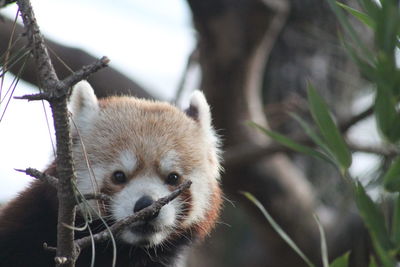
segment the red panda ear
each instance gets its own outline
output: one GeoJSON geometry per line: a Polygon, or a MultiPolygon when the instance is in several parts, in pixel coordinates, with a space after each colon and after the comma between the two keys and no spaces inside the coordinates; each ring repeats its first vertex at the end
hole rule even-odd
{"type": "Polygon", "coordinates": [[[190,105],[185,111],[186,115],[198,123],[206,138],[206,140],[211,146],[208,146],[209,160],[216,166],[214,174],[215,177],[219,177],[220,165],[220,160],[221,150],[220,152],[221,143],[219,137],[216,133],[211,123],[212,121],[210,107],[206,100],[204,94],[200,91],[197,90],[193,92],[190,101],[190,105]]]}
{"type": "Polygon", "coordinates": [[[207,129],[211,127],[211,117],[210,108],[203,93],[201,91],[197,90],[195,91],[194,91],[190,99],[190,103],[189,107],[185,110],[185,113],[191,118],[200,124],[202,128],[207,129]]]}
{"type": "Polygon", "coordinates": [[[81,81],[74,86],[71,95],[69,104],[69,108],[72,114],[73,124],[77,125],[78,128],[84,127],[90,123],[92,116],[98,113],[99,107],[97,98],[94,93],[94,91],[90,84],[86,81],[81,81]]]}

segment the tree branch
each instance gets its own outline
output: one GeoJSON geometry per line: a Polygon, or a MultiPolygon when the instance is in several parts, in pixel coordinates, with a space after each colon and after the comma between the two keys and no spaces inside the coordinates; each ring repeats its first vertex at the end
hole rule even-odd
{"type": "Polygon", "coordinates": [[[69,91],[69,86],[76,82],[78,77],[87,76],[93,72],[105,66],[108,60],[104,58],[102,61],[95,63],[88,68],[84,68],[66,79],[67,83],[59,80],[52,63],[43,37],[37,24],[31,4],[29,0],[19,0],[17,1],[26,31],[29,46],[32,48],[33,55],[37,66],[39,83],[44,92],[42,93],[47,95],[53,115],[57,146],[56,169],[58,180],[57,194],[58,200],[57,252],[55,259],[57,266],[65,266],[74,267],[77,253],[74,244],[74,233],[73,228],[75,221],[75,207],[74,190],[71,182],[75,179],[74,169],[71,150],[70,125],[67,106],[67,99],[69,91]]]}
{"type": "MultiPolygon", "coordinates": [[[[277,153],[291,153],[293,150],[277,143],[272,143],[263,147],[246,144],[241,144],[235,147],[228,148],[224,154],[225,165],[226,167],[231,166],[244,165],[255,161],[263,157],[271,156],[277,153]]],[[[369,153],[385,156],[394,156],[399,154],[398,150],[390,148],[363,146],[348,142],[348,145],[351,150],[360,152],[369,153]]],[[[338,127],[341,131],[343,133],[347,132],[350,128],[360,121],[373,114],[373,107],[370,107],[365,110],[342,122],[338,122],[338,127]]],[[[315,146],[311,138],[306,135],[302,135],[290,138],[294,141],[300,144],[308,146],[315,146]]]]}
{"type": "Polygon", "coordinates": [[[42,172],[36,169],[32,168],[28,168],[24,170],[20,169],[15,169],[16,171],[25,173],[26,174],[30,176],[43,181],[49,184],[55,188],[57,189],[58,187],[58,179],[55,177],[42,172]]]}
{"type": "Polygon", "coordinates": [[[394,157],[400,155],[400,150],[394,147],[384,147],[363,145],[347,142],[348,146],[351,150],[355,152],[359,152],[373,154],[381,156],[390,157],[394,157]]]}
{"type": "Polygon", "coordinates": [[[62,81],[64,82],[66,87],[71,87],[73,86],[80,81],[88,78],[90,75],[107,66],[110,61],[107,57],[103,57],[97,61],[92,63],[92,64],[82,67],[79,71],[77,71],[62,81]]]}
{"type": "Polygon", "coordinates": [[[111,197],[105,194],[99,193],[95,193],[97,194],[86,194],[83,196],[85,200],[99,200],[107,202],[110,202],[111,201],[111,197]]]}
{"type": "Polygon", "coordinates": [[[339,123],[339,128],[343,134],[344,133],[347,132],[350,128],[360,121],[368,117],[373,114],[373,106],[370,107],[356,115],[346,120],[341,123],[339,123]]]}

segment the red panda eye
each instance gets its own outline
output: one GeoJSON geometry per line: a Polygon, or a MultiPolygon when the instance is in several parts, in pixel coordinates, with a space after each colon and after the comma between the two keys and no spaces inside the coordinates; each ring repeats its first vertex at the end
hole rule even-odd
{"type": "Polygon", "coordinates": [[[180,175],[175,172],[171,172],[173,173],[168,174],[166,181],[167,184],[172,185],[177,185],[179,181],[180,175]]]}
{"type": "Polygon", "coordinates": [[[115,171],[113,174],[112,179],[115,184],[121,184],[126,183],[127,179],[125,173],[121,171],[115,171]]]}

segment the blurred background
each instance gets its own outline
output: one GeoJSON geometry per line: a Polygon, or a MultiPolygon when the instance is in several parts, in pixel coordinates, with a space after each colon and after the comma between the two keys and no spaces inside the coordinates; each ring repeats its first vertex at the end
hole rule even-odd
{"type": "MultiPolygon", "coordinates": [[[[127,94],[163,100],[185,106],[188,93],[197,88],[203,89],[211,105],[216,128],[224,140],[225,171],[221,180],[226,198],[223,215],[216,229],[205,243],[192,250],[189,260],[189,267],[211,266],[258,266],[268,267],[305,266],[301,259],[278,237],[262,215],[239,191],[248,191],[254,194],[264,206],[313,261],[320,265],[320,248],[318,228],[312,214],[317,214],[327,234],[330,257],[333,258],[355,247],[360,251],[353,257],[361,257],[368,244],[364,229],[347,189],[336,170],[326,163],[282,150],[267,152],[274,143],[262,134],[247,125],[246,121],[253,121],[290,136],[297,137],[303,134],[298,125],[287,113],[292,112],[307,120],[311,119],[305,98],[307,81],[311,81],[327,101],[344,133],[353,146],[354,158],[350,172],[368,186],[371,194],[378,196],[380,189],[373,184],[379,175],[379,168],[388,159],[356,147],[360,144],[366,146],[379,144],[379,136],[374,130],[374,120],[367,115],[353,122],[354,117],[368,110],[372,102],[370,85],[359,73],[342,47],[337,35],[338,23],[326,1],[314,0],[167,0],[162,1],[124,0],[113,2],[98,0],[33,0],[32,3],[41,29],[46,38],[60,78],[104,55],[111,59],[110,67],[94,75],[89,79],[99,97],[115,94],[127,94]]],[[[31,167],[42,169],[54,158],[51,115],[45,102],[29,103],[11,97],[37,91],[34,65],[28,60],[21,73],[22,59],[2,76],[0,98],[0,202],[4,203],[27,185],[31,179],[13,169],[31,167]]],[[[0,52],[2,56],[7,49],[17,11],[17,6],[12,4],[0,9],[0,52]]],[[[13,50],[21,59],[26,53],[22,29],[18,25],[14,39],[18,41],[13,50]]],[[[368,44],[371,40],[371,34],[363,28],[355,26],[368,44]]],[[[352,0],[349,4],[357,6],[352,0]]]]}

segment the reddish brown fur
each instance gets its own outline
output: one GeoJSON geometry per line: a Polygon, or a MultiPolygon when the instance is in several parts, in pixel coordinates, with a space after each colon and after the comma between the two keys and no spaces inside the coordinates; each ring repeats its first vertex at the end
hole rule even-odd
{"type": "MultiPolygon", "coordinates": [[[[83,135],[81,140],[74,136],[74,159],[82,171],[87,158],[76,143],[81,141],[86,145],[88,163],[99,166],[107,166],[120,156],[121,151],[132,151],[137,157],[137,165],[133,173],[127,173],[129,179],[133,179],[144,172],[149,172],[164,180],[168,174],[163,172],[158,161],[166,151],[175,150],[186,163],[179,166],[183,179],[197,169],[202,174],[193,178],[201,192],[211,192],[210,199],[196,206],[196,194],[192,194],[196,188],[185,191],[179,198],[184,202],[180,232],[173,233],[166,241],[170,246],[158,245],[148,251],[134,245],[118,243],[117,266],[157,267],[172,266],[177,256],[191,241],[204,238],[212,229],[219,215],[222,201],[221,192],[217,179],[219,167],[214,148],[199,127],[200,120],[193,120],[177,109],[167,104],[123,97],[119,98],[111,98],[99,101],[101,116],[94,118],[92,131],[88,135],[83,135]],[[194,214],[195,207],[203,207],[207,205],[205,213],[194,214]],[[195,224],[185,224],[184,218],[191,216],[195,224]]],[[[56,189],[40,181],[35,181],[29,188],[0,211],[0,266],[5,267],[41,267],[54,266],[53,255],[42,248],[44,241],[54,246],[56,241],[57,207],[56,189]]],[[[96,266],[111,266],[112,247],[107,242],[96,244],[96,266]]],[[[110,170],[101,186],[101,192],[112,196],[122,190],[124,185],[116,185],[111,182],[112,172],[116,170],[110,170]]],[[[77,267],[89,266],[92,252],[88,249],[82,251],[77,263],[77,267]]],[[[90,228],[97,232],[105,228],[96,220],[90,228]]],[[[55,168],[53,164],[47,172],[56,177],[55,168]]],[[[77,232],[77,238],[89,233],[77,232]]],[[[105,215],[110,215],[102,206],[105,215]]],[[[77,225],[82,224],[78,216],[77,225]]]]}
{"type": "Polygon", "coordinates": [[[222,192],[219,186],[220,185],[214,185],[212,189],[213,194],[210,203],[212,204],[209,209],[208,209],[203,221],[199,223],[192,227],[192,231],[197,233],[200,240],[204,239],[211,231],[215,226],[216,222],[219,217],[222,206],[222,192]]]}

